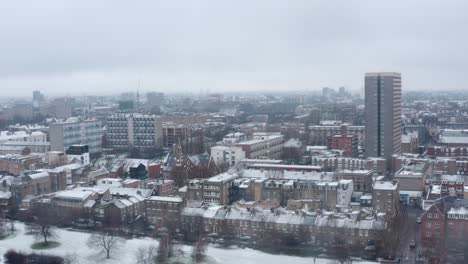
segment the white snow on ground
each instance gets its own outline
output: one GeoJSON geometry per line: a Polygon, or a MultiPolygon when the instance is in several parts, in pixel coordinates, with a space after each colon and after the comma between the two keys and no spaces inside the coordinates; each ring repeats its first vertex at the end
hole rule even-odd
{"type": "MultiPolygon", "coordinates": [[[[150,245],[157,245],[157,241],[150,238],[129,239],[118,252],[113,253],[112,259],[106,260],[104,254],[99,252],[99,249],[92,250],[85,244],[90,235],[89,233],[72,231],[62,229],[58,229],[59,238],[56,240],[62,244],[57,248],[45,250],[33,250],[29,247],[35,242],[33,236],[25,234],[25,225],[22,223],[16,223],[17,231],[15,235],[0,241],[0,264],[5,252],[10,249],[25,252],[33,252],[63,256],[67,254],[74,253],[78,255],[79,260],[79,264],[90,264],[94,263],[107,264],[113,263],[118,264],[136,263],[135,258],[135,253],[139,247],[146,247],[150,245]]],[[[230,249],[218,248],[210,246],[207,251],[207,263],[214,264],[257,264],[264,263],[273,264],[277,263],[300,264],[309,264],[314,263],[313,257],[300,257],[281,255],[274,255],[251,249],[230,249]]],[[[181,260],[188,264],[191,251],[191,246],[182,246],[178,247],[185,253],[181,260]]],[[[336,261],[317,258],[315,264],[337,263],[336,261]]],[[[375,263],[373,262],[358,262],[361,263],[375,263]]]]}

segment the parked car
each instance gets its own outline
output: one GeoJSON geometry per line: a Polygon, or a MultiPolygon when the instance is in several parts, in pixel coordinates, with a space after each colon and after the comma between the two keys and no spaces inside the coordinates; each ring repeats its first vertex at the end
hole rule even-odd
{"type": "Polygon", "coordinates": [[[419,225],[422,221],[422,220],[419,216],[417,219],[417,223],[419,223],[419,225]]]}
{"type": "Polygon", "coordinates": [[[416,243],[415,240],[411,240],[409,244],[409,247],[412,249],[416,247],[416,243]]]}

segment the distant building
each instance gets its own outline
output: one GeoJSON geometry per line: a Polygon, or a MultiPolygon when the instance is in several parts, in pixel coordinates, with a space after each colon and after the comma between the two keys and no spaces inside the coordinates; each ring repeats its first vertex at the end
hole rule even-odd
{"type": "Polygon", "coordinates": [[[49,130],[50,136],[51,150],[56,151],[66,151],[71,145],[84,144],[88,146],[91,155],[101,153],[102,151],[102,130],[101,122],[96,120],[90,119],[70,118],[63,121],[58,121],[51,124],[49,130]]]}
{"type": "Polygon", "coordinates": [[[392,155],[401,153],[401,86],[401,74],[390,72],[380,72],[378,73],[366,73],[365,78],[365,120],[366,124],[365,139],[365,152],[367,157],[384,157],[387,161],[387,167],[390,167],[392,155]]]}
{"type": "Polygon", "coordinates": [[[161,107],[165,105],[165,97],[164,93],[158,92],[148,92],[147,95],[147,103],[149,107],[161,107]]]}
{"type": "Polygon", "coordinates": [[[73,106],[74,104],[74,99],[72,98],[68,98],[64,97],[62,98],[57,98],[53,100],[50,104],[49,109],[49,114],[51,117],[60,118],[68,118],[72,117],[73,106]]]}

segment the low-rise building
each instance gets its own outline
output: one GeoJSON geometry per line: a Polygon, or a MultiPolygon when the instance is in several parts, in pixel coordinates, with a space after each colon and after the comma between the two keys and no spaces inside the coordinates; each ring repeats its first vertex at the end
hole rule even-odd
{"type": "Polygon", "coordinates": [[[238,174],[233,174],[225,172],[227,173],[222,173],[207,179],[199,180],[193,180],[189,181],[186,197],[189,200],[196,200],[203,201],[207,203],[219,204],[221,205],[230,204],[238,199],[238,187],[234,183],[236,179],[240,177],[238,174]]]}
{"type": "Polygon", "coordinates": [[[373,170],[341,170],[336,173],[337,180],[342,180],[346,179],[351,180],[353,181],[354,191],[361,192],[371,192],[373,179],[372,178],[373,174],[373,170]]]}
{"type": "Polygon", "coordinates": [[[393,215],[399,208],[400,193],[399,192],[399,184],[396,180],[394,181],[379,181],[375,182],[373,186],[372,197],[372,205],[375,210],[382,211],[393,215]]]}
{"type": "Polygon", "coordinates": [[[245,159],[245,153],[240,146],[215,146],[211,148],[211,156],[215,163],[219,166],[226,166],[228,167],[233,166],[238,163],[242,160],[245,159]]]}
{"type": "Polygon", "coordinates": [[[180,215],[185,205],[184,201],[181,197],[155,196],[151,196],[145,200],[145,211],[146,221],[150,224],[156,227],[176,228],[179,224],[180,215]]]}
{"type": "Polygon", "coordinates": [[[256,159],[260,158],[269,159],[273,159],[280,158],[282,152],[283,146],[283,136],[278,133],[268,133],[258,132],[253,134],[253,139],[251,140],[239,142],[237,145],[240,146],[245,153],[245,157],[249,159],[256,159]]]}

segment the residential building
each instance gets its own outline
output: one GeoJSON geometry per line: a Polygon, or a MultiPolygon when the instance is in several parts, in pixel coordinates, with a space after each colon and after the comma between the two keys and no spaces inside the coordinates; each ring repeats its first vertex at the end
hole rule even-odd
{"type": "Polygon", "coordinates": [[[364,146],[365,130],[365,126],[353,126],[346,124],[342,125],[323,125],[309,126],[310,136],[310,142],[315,145],[327,145],[329,137],[336,135],[343,135],[341,134],[350,135],[356,135],[358,140],[358,146],[364,146]]]}
{"type": "Polygon", "coordinates": [[[343,156],[350,157],[356,157],[358,154],[358,140],[357,135],[333,135],[335,136],[330,136],[328,139],[328,148],[331,149],[343,150],[343,156]]]}
{"type": "Polygon", "coordinates": [[[401,74],[390,72],[379,72],[377,73],[366,73],[365,78],[365,145],[365,152],[367,157],[384,157],[387,161],[387,167],[390,167],[392,155],[401,153],[401,86],[401,74]]]}
{"type": "Polygon", "coordinates": [[[221,146],[217,146],[211,147],[211,156],[218,166],[225,166],[229,167],[234,165],[238,163],[242,160],[245,159],[245,153],[241,147],[237,146],[225,146],[219,145],[221,146]]]}
{"type": "Polygon", "coordinates": [[[395,181],[376,181],[373,186],[372,197],[372,205],[375,210],[382,211],[392,215],[399,209],[399,202],[400,198],[399,189],[399,185],[398,181],[394,180],[395,181]]]}
{"type": "Polygon", "coordinates": [[[163,226],[167,228],[174,229],[178,227],[179,223],[180,215],[185,205],[184,201],[181,197],[155,196],[151,196],[145,200],[145,213],[146,221],[150,224],[158,228],[163,226]]]}
{"type": "Polygon", "coordinates": [[[404,134],[402,135],[401,144],[401,152],[404,153],[418,153],[419,151],[418,146],[419,148],[418,141],[418,136],[417,132],[412,132],[414,133],[404,134]]]}
{"type": "Polygon", "coordinates": [[[113,148],[120,149],[138,148],[139,149],[160,148],[163,140],[162,123],[159,116],[152,115],[130,114],[118,114],[107,118],[106,125],[107,123],[107,141],[109,146],[113,148]]]}
{"type": "Polygon", "coordinates": [[[209,203],[224,205],[230,204],[238,199],[238,187],[234,183],[235,180],[240,177],[238,174],[232,174],[225,172],[209,178],[201,180],[190,180],[188,185],[186,198],[189,200],[196,200],[201,201],[209,203]]]}
{"type": "Polygon", "coordinates": [[[351,170],[371,170],[375,173],[381,175],[385,175],[387,169],[386,164],[386,160],[382,158],[371,158],[363,159],[359,158],[341,157],[329,157],[323,156],[314,157],[313,155],[311,163],[314,166],[321,166],[323,169],[323,171],[351,170]]]}
{"type": "Polygon", "coordinates": [[[373,171],[371,170],[341,170],[336,172],[336,176],[337,180],[351,180],[353,181],[354,191],[358,192],[362,192],[369,193],[372,191],[373,175],[373,171]]]}
{"type": "Polygon", "coordinates": [[[2,172],[17,176],[18,176],[27,171],[33,170],[36,168],[36,164],[42,162],[42,155],[32,154],[23,156],[23,155],[8,154],[6,155],[0,155],[0,172],[2,172]]]}
{"type": "Polygon", "coordinates": [[[282,152],[283,146],[283,136],[278,133],[270,133],[258,132],[253,134],[253,139],[251,140],[240,142],[236,145],[240,146],[245,153],[246,158],[251,159],[273,159],[280,158],[282,152]]]}

